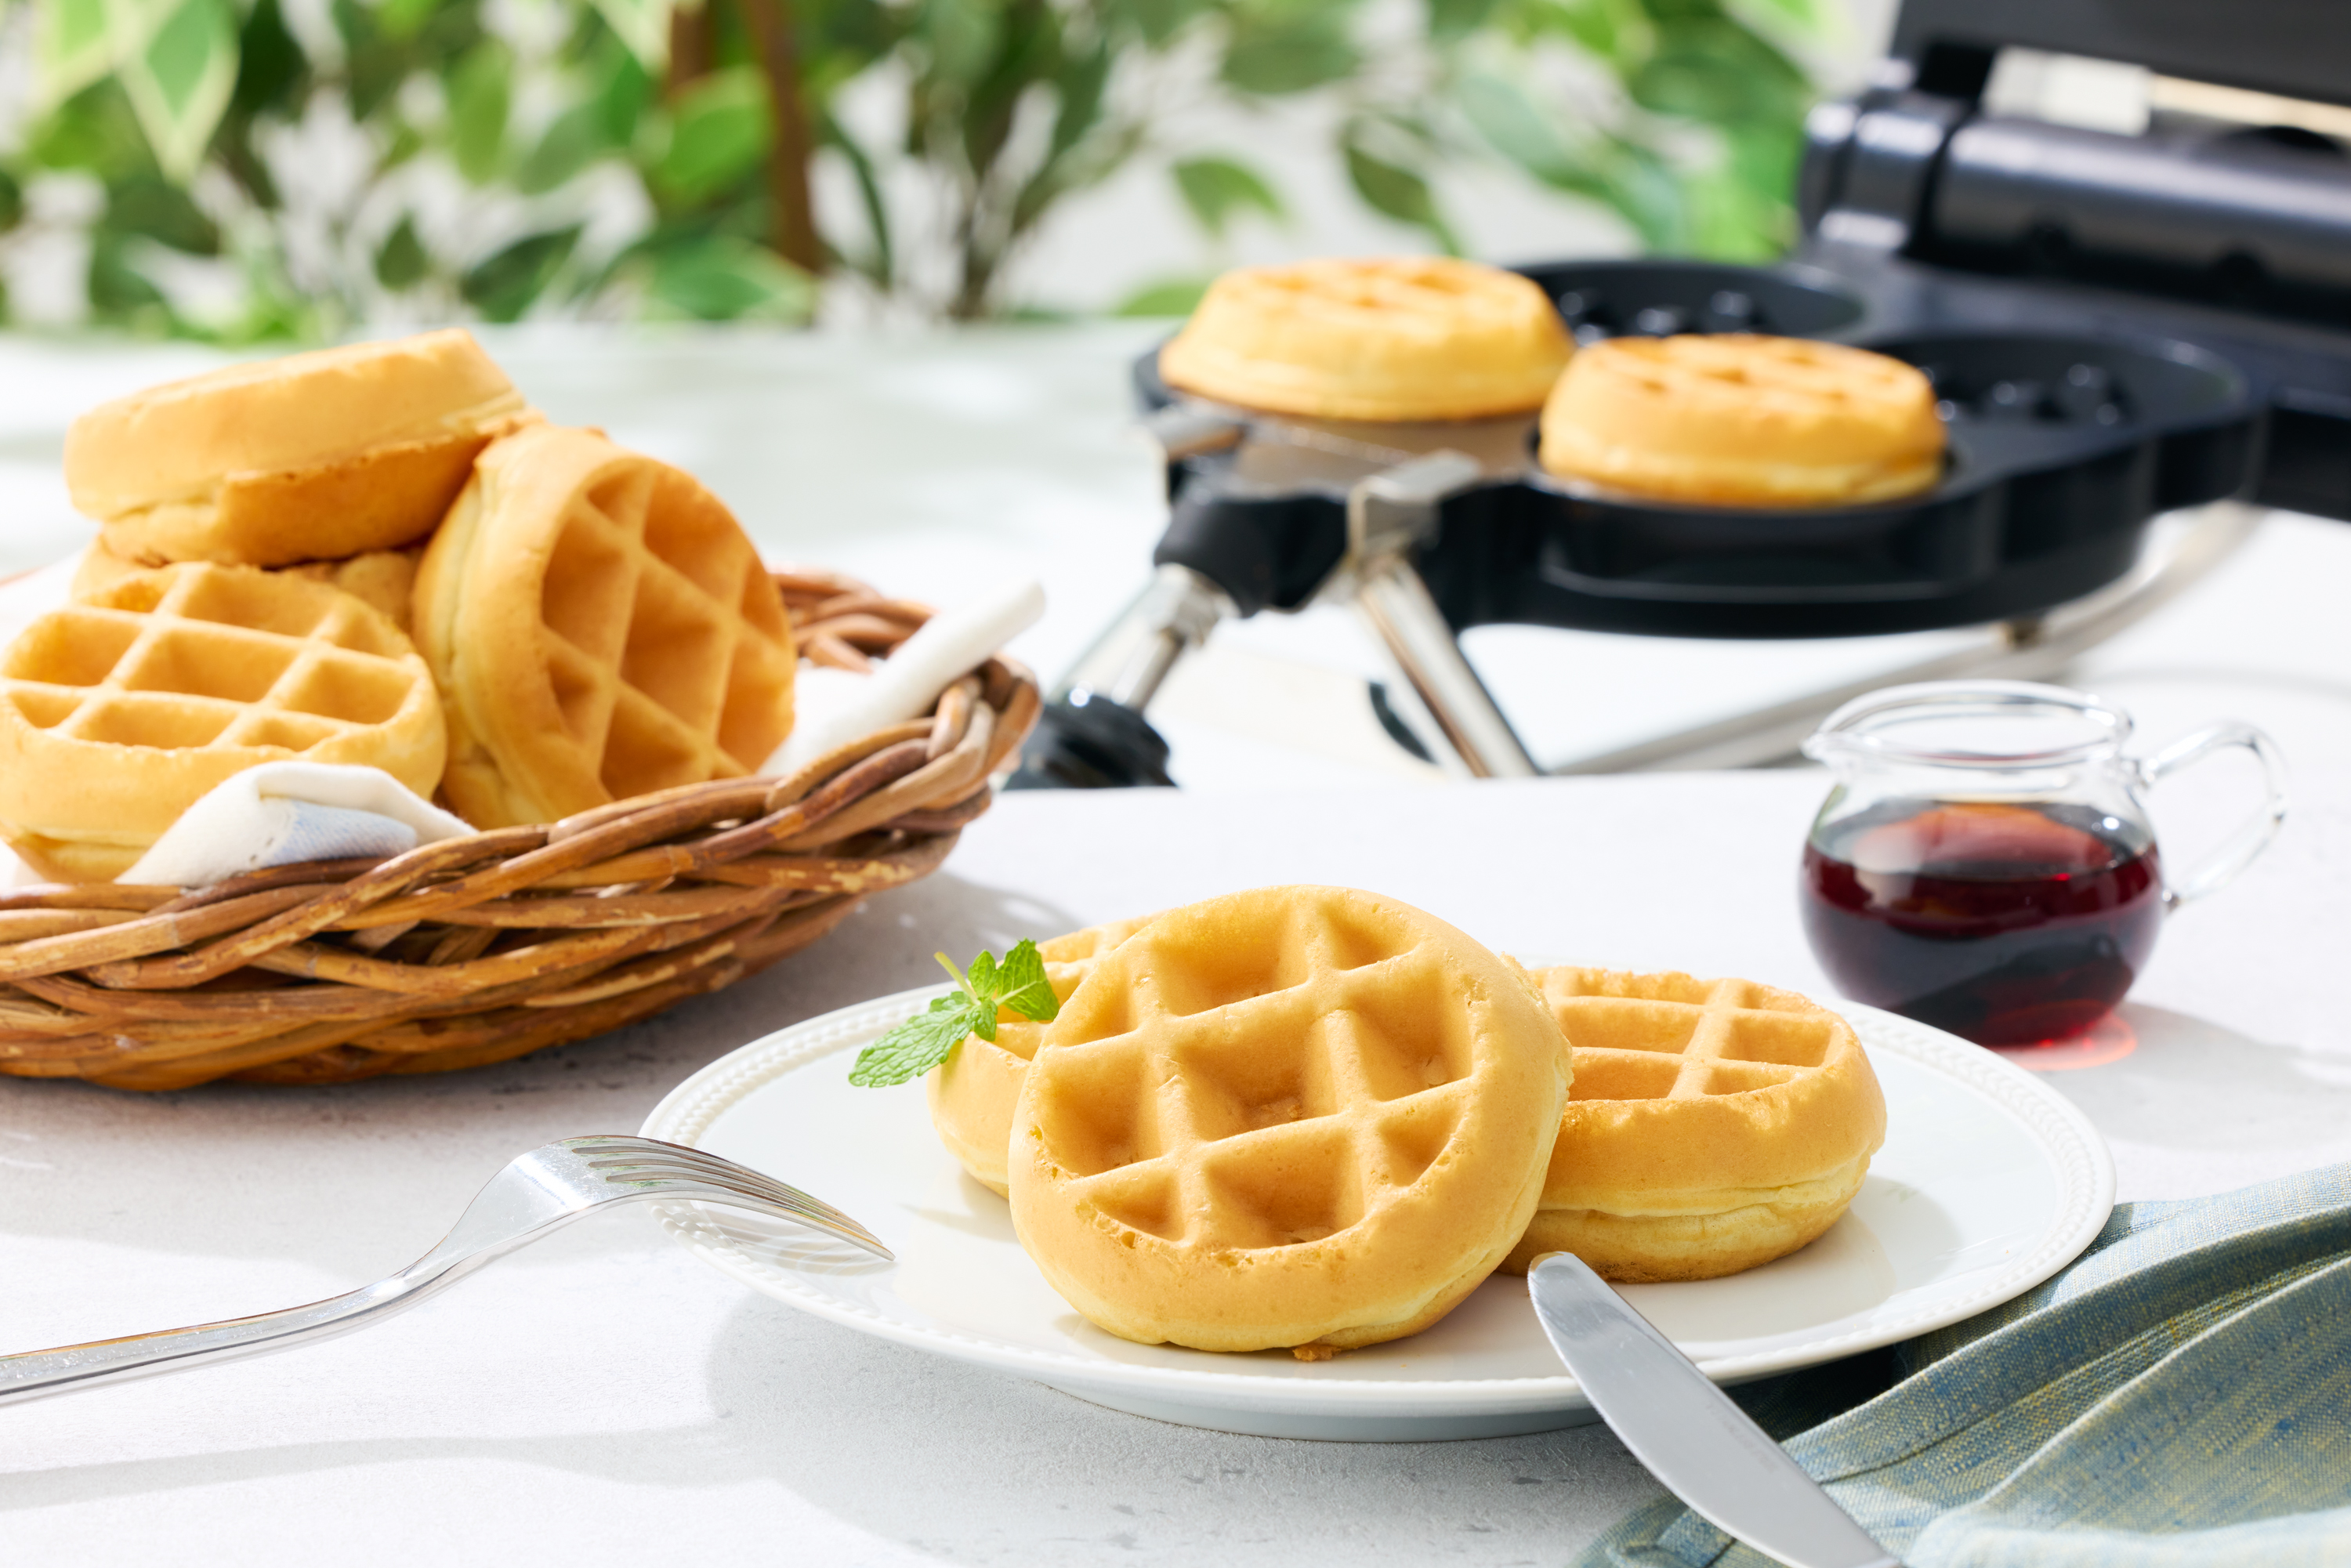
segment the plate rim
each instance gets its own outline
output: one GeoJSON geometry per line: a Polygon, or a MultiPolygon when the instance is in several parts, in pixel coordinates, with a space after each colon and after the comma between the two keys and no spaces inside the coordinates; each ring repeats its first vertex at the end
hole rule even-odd
{"type": "MultiPolygon", "coordinates": [[[[653,1205],[664,1230],[717,1270],[789,1306],[894,1343],[1026,1375],[1050,1385],[1128,1389],[1177,1402],[1271,1411],[1341,1411],[1373,1405],[1393,1413],[1510,1413],[1585,1404],[1580,1385],[1568,1375],[1478,1378],[1347,1378],[1343,1357],[1310,1379],[1104,1361],[900,1321],[813,1287],[792,1272],[750,1258],[725,1239],[697,1206],[653,1205]]],[[[1717,1383],[1736,1383],[1815,1365],[1915,1337],[1999,1306],[2044,1282],[2080,1254],[2104,1228],[2115,1206],[2117,1177],[2110,1149],[2086,1114],[2042,1079],[1989,1050],[1891,1012],[1841,999],[1834,1008],[1858,1027],[1865,1018],[1865,1049],[1884,1049],[1983,1094],[2023,1124],[2057,1167],[2062,1208],[2035,1245],[1958,1303],[1923,1308],[1871,1326],[1770,1351],[1701,1359],[1699,1368],[1717,1383]]],[[[934,984],[883,996],[789,1024],[737,1048],[686,1077],[648,1113],[640,1134],[693,1147],[725,1112],[763,1086],[814,1061],[841,1052],[923,1009],[952,988],[934,984]]]]}

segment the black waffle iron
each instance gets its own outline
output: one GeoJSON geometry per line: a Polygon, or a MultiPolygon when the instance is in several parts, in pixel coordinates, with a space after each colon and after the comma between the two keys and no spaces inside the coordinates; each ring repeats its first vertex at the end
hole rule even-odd
{"type": "MultiPolygon", "coordinates": [[[[1939,392],[1951,456],[1936,489],[1896,503],[1810,511],[1708,508],[1613,497],[1554,482],[1532,464],[1532,418],[1445,424],[1363,424],[1259,416],[1170,392],[1147,355],[1134,374],[1147,424],[1165,448],[1172,516],[1149,587],[1063,682],[1015,785],[1165,783],[1166,749],[1142,713],[1170,667],[1221,619],[1343,598],[1361,608],[1395,664],[1382,712],[1403,742],[1471,776],[1539,771],[1455,643],[1460,630],[1499,622],[1689,638],[1827,637],[1983,624],[1993,632],[1972,674],[2041,674],[2167,597],[2243,536],[2252,516],[2237,498],[2351,519],[2351,150],[2290,115],[2272,124],[2259,111],[2351,103],[2351,28],[2334,0],[1907,0],[1866,92],[1814,110],[1798,198],[1807,237],[1791,259],[1769,269],[1671,261],[1572,262],[1522,268],[1552,295],[1577,339],[1742,329],[1851,341],[1918,364],[1939,392]],[[2001,49],[2011,47],[2129,64],[2205,88],[2229,119],[2162,111],[2135,136],[1991,114],[1984,99],[2001,49]],[[2157,561],[2145,547],[2157,517],[2202,507],[2157,561]]],[[[1747,725],[1743,756],[1771,756],[1846,694],[1837,690],[1747,725]]],[[[1684,757],[1719,762],[1741,753],[1698,745],[1684,757]]]]}

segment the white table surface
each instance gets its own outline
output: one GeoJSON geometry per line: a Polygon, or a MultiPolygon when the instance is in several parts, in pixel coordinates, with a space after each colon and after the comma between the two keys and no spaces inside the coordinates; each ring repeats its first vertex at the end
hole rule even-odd
{"type": "MultiPolygon", "coordinates": [[[[1388,1447],[1278,1442],[1161,1426],[863,1338],[747,1293],[622,1213],[567,1231],[385,1328],[289,1355],[42,1402],[0,1414],[0,1556],[37,1563],[503,1563],[591,1549],[601,1562],[1423,1563],[1556,1562],[1651,1490],[1636,1465],[1598,1427],[1493,1442],[1388,1447]]],[[[471,1074],[295,1092],[230,1086],[147,1097],[60,1083],[0,1080],[0,1347],[30,1348],[286,1306],[375,1279],[423,1251],[506,1157],[556,1136],[630,1129],[686,1072],[775,1027],[933,977],[930,951],[968,952],[1260,882],[1352,882],[1423,904],[1506,950],[1823,986],[1793,924],[1792,861],[1823,779],[1805,771],[1434,788],[1363,727],[1358,644],[1342,618],[1308,616],[1228,628],[1165,716],[1186,791],[1005,798],[934,879],[875,899],[825,943],[740,987],[612,1036],[471,1074]]],[[[935,598],[1011,559],[1043,574],[1057,606],[1019,649],[1052,676],[1138,580],[1159,520],[1148,454],[1122,443],[1123,359],[1144,337],[1125,328],[935,340],[501,338],[496,350],[542,405],[697,467],[776,554],[825,560],[935,598]]],[[[2085,662],[2086,676],[2139,710],[2153,740],[2227,714],[2271,727],[2294,761],[2296,811],[2277,848],[2236,886],[2175,921],[2126,1014],[2137,1048],[2117,1061],[2054,1076],[2113,1142],[2126,1197],[2191,1196],[2351,1155],[2351,1042],[2335,967],[2351,925],[2351,645],[2340,632],[2351,528],[2281,517],[2203,587],[2085,662]]],[[[1914,654],[1929,638],[1756,647],[1508,632],[1474,651],[1548,756],[1599,748],[1914,654]]],[[[88,535],[65,509],[54,465],[66,418],[90,401],[204,362],[194,350],[0,344],[0,567],[54,559],[88,535]]],[[[2244,779],[2219,768],[2158,801],[2168,853],[2190,852],[2241,806],[2244,779]]]]}
{"type": "MultiPolygon", "coordinates": [[[[1329,1445],[1244,1437],[1156,1424],[862,1337],[747,1292],[624,1213],[587,1222],[381,1329],[279,1357],[62,1397],[0,1413],[0,1503],[12,1561],[204,1563],[491,1562],[592,1549],[601,1560],[1071,1563],[1553,1563],[1647,1492],[1649,1482],[1604,1429],[1425,1447],[1329,1445]]],[[[54,1082],[0,1082],[0,1343],[26,1348],[266,1309],[352,1287],[419,1254],[505,1157],[558,1135],[629,1128],[686,1072],[773,1027],[929,978],[934,947],[958,953],[1262,882],[1312,879],[1364,884],[1426,906],[1508,950],[1822,985],[1792,921],[1792,861],[1821,780],[1787,772],[1251,795],[1165,791],[1006,797],[933,880],[878,897],[823,944],[733,989],[612,1036],[470,1074],[298,1092],[230,1085],[150,1097],[54,1082]]],[[[2223,897],[2177,920],[2126,1012],[2138,1049],[2109,1065],[2053,1075],[2113,1141],[2126,1197],[2206,1192],[2351,1155],[2351,1043],[2329,961],[2342,936],[2351,821],[2337,789],[2318,789],[2275,853],[2223,897]]],[[[779,1171],[821,1193],[821,1172],[779,1171]]]]}

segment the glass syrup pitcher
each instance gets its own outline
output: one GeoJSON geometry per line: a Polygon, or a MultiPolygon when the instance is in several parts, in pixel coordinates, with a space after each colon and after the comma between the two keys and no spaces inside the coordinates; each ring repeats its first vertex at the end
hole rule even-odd
{"type": "Polygon", "coordinates": [[[1991,1046],[2064,1040],[2090,1030],[2121,1000],[2147,962],[2167,914],[2220,887],[2242,871],[2274,838],[2284,814],[2283,764],[2273,740],[2250,724],[2217,723],[2143,758],[2123,755],[2133,721],[2112,704],[2064,687],[2006,681],[1951,681],[1890,687],[1846,704],[1804,742],[1804,754],[1833,768],[1837,779],[1813,823],[1803,853],[1799,894],[1802,922],[1813,953],[1844,994],[1991,1046]],[[2231,747],[2250,751],[2262,771],[2263,806],[2201,866],[2168,876],[2142,798],[2154,784],[2189,764],[2231,747]]]}

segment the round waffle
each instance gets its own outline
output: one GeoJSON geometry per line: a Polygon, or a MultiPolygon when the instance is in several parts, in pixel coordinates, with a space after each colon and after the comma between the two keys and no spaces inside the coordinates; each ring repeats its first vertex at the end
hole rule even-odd
{"type": "Polygon", "coordinates": [[[1524,276],[1445,256],[1362,260],[1325,260],[1229,271],[1213,284],[1185,327],[1159,353],[1159,371],[1168,385],[1222,402],[1277,413],[1356,421],[1454,421],[1531,411],[1541,405],[1573,349],[1556,310],[1542,290],[1524,276]]]}
{"type": "Polygon", "coordinates": [[[1536,1214],[1504,1267],[1521,1273],[1543,1252],[1572,1251],[1608,1280],[1636,1282],[1707,1279],[1756,1266],[1802,1247],[1835,1222],[1857,1191],[1885,1130],[1885,1105],[1876,1077],[1853,1030],[1840,1016],[1800,996],[1740,979],[1699,980],[1679,973],[1644,975],[1558,967],[1534,975],[1574,1053],[1575,1078],[1536,1214]]]}
{"type": "Polygon", "coordinates": [[[40,874],[61,880],[104,880],[120,874],[195,800],[229,776],[263,762],[291,759],[376,766],[428,798],[440,779],[445,745],[442,711],[426,667],[400,631],[382,614],[331,586],[250,569],[189,563],[126,577],[33,622],[0,656],[0,832],[40,874]]]}
{"type": "Polygon", "coordinates": [[[1842,345],[1754,334],[1614,339],[1583,349],[1551,394],[1541,417],[1541,463],[1554,475],[1642,495],[1723,506],[1782,507],[1853,504],[1895,498],[1931,488],[1940,478],[1946,439],[1932,386],[1917,369],[1893,358],[1842,345]]]}
{"type": "MultiPolygon", "coordinates": [[[[1000,1195],[1007,1193],[1007,1152],[1015,1107],[1026,1071],[1050,1026],[1022,1018],[1008,1009],[999,1012],[995,1042],[969,1035],[925,1080],[929,1111],[941,1141],[977,1181],[1000,1195]]],[[[1147,917],[1113,923],[1054,938],[1039,946],[1048,977],[1058,999],[1066,1002],[1098,960],[1147,922],[1147,917]]]]}
{"type": "Polygon", "coordinates": [[[115,556],[143,564],[197,559],[273,567],[407,546],[431,532],[465,483],[477,453],[497,434],[538,417],[467,331],[451,329],[390,342],[360,344],[239,365],[144,391],[94,408],[68,428],[63,462],[75,507],[103,524],[103,538],[115,556]]]}
{"type": "MultiPolygon", "coordinates": [[[[371,551],[347,559],[313,561],[279,570],[286,575],[331,585],[353,595],[385,615],[406,633],[409,626],[413,580],[423,547],[420,545],[400,549],[371,551]]],[[[79,561],[71,587],[72,597],[83,598],[146,568],[114,554],[101,539],[89,546],[79,561]]]]}
{"type": "Polygon", "coordinates": [[[1452,927],[1412,908],[1358,891],[1281,886],[1233,894],[1159,915],[1101,959],[1064,1006],[1029,1066],[1014,1116],[1008,1184],[1017,1233],[1045,1278],[1088,1320],[1119,1337],[1226,1352],[1290,1346],[1304,1359],[1404,1336],[1432,1324],[1492,1271],[1521,1233],[1539,1197],[1569,1072],[1564,1041],[1521,973],[1452,927]]]}
{"type": "Polygon", "coordinates": [[[780,595],[731,512],[689,475],[615,445],[596,431],[538,425],[493,443],[426,552],[414,586],[414,634],[447,703],[451,754],[444,789],[454,810],[479,828],[551,821],[618,798],[756,771],[790,728],[795,653],[780,595]]]}

